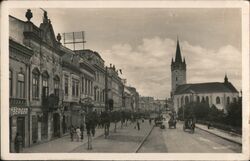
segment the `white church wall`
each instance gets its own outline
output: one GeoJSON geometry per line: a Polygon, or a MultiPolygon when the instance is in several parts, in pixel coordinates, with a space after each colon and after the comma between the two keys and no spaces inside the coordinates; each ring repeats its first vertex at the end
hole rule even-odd
{"type": "Polygon", "coordinates": [[[209,106],[215,105],[218,109],[222,110],[222,109],[226,110],[226,106],[228,105],[228,100],[227,100],[229,97],[229,103],[232,103],[235,98],[237,102],[239,95],[238,93],[222,92],[218,93],[219,92],[215,93],[210,93],[192,94],[190,93],[188,94],[174,95],[173,101],[174,103],[174,108],[177,113],[178,109],[178,108],[182,107],[181,106],[186,104],[185,99],[185,97],[188,97],[189,102],[193,100],[193,101],[197,102],[199,96],[200,103],[204,97],[205,101],[208,97],[209,106]],[[181,101],[183,97],[183,103],[182,105],[181,101]],[[219,98],[219,101],[217,101],[215,100],[219,98]]]}

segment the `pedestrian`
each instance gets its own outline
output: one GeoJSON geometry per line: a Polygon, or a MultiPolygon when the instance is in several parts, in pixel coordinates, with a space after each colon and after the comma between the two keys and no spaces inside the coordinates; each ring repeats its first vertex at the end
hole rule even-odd
{"type": "Polygon", "coordinates": [[[79,127],[79,125],[76,129],[77,139],[77,141],[79,141],[81,136],[81,131],[79,127]]]}
{"type": "Polygon", "coordinates": [[[15,142],[15,149],[16,153],[20,153],[21,152],[23,139],[21,135],[20,136],[18,132],[16,133],[15,142]]]}
{"type": "Polygon", "coordinates": [[[81,141],[83,141],[84,137],[84,125],[82,123],[80,127],[81,135],[81,141]]]}
{"type": "Polygon", "coordinates": [[[75,129],[73,125],[71,125],[70,132],[71,141],[75,140],[74,139],[74,137],[75,129]]]}
{"type": "Polygon", "coordinates": [[[149,122],[150,126],[152,121],[151,118],[149,118],[149,122]]]}
{"type": "Polygon", "coordinates": [[[137,120],[137,126],[138,132],[140,129],[140,123],[138,118],[137,120]]]}

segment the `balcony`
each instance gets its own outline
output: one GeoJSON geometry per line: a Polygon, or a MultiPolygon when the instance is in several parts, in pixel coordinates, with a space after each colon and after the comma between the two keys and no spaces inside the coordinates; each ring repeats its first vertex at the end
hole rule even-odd
{"type": "Polygon", "coordinates": [[[26,106],[27,104],[26,103],[26,99],[16,98],[11,98],[9,99],[10,105],[14,106],[12,105],[17,105],[26,106]]]}

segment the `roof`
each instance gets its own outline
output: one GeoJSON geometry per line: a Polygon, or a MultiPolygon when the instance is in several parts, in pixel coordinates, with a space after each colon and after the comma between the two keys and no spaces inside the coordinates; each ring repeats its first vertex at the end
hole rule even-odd
{"type": "Polygon", "coordinates": [[[238,93],[238,92],[234,86],[229,82],[225,83],[217,82],[208,82],[210,83],[205,83],[189,84],[185,84],[177,86],[175,93],[174,93],[175,95],[189,93],[206,93],[225,92],[238,93]]]}
{"type": "Polygon", "coordinates": [[[76,53],[80,53],[83,54],[87,53],[92,54],[104,61],[98,52],[90,50],[91,49],[85,49],[83,50],[75,50],[76,53]]]}

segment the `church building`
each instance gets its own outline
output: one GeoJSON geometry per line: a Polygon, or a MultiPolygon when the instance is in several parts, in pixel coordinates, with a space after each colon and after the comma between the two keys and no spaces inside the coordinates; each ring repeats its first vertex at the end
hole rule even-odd
{"type": "Polygon", "coordinates": [[[229,82],[227,75],[225,75],[224,82],[213,82],[197,83],[191,84],[193,83],[187,83],[186,78],[186,63],[185,59],[186,58],[182,59],[180,47],[179,40],[177,40],[177,45],[176,49],[175,60],[174,61],[172,57],[171,70],[171,97],[173,101],[175,111],[177,112],[179,108],[186,104],[190,102],[207,102],[211,108],[212,104],[213,105],[217,107],[218,109],[223,110],[225,111],[227,106],[231,103],[237,101],[239,96],[239,93],[232,83],[229,82]]]}

